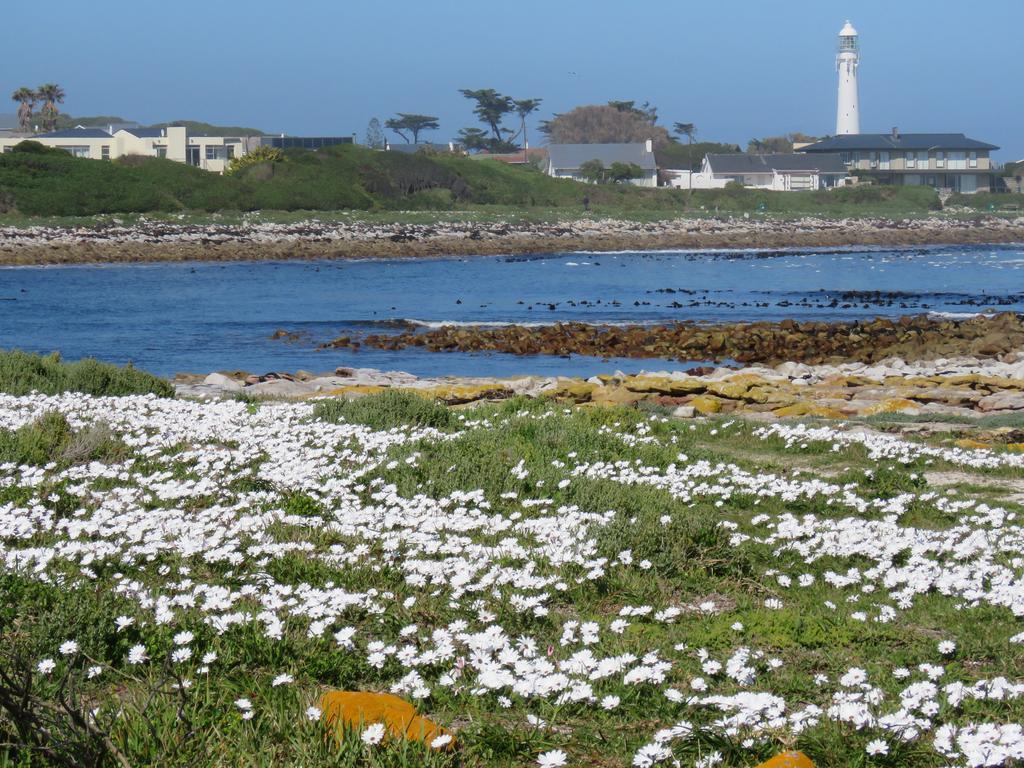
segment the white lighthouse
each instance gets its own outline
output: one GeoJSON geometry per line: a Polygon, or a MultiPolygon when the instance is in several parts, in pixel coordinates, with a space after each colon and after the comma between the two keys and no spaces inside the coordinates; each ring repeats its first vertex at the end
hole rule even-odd
{"type": "Polygon", "coordinates": [[[836,62],[839,77],[838,90],[838,101],[836,135],[855,134],[860,133],[860,120],[858,86],[859,51],[858,32],[847,20],[840,32],[836,62]]]}

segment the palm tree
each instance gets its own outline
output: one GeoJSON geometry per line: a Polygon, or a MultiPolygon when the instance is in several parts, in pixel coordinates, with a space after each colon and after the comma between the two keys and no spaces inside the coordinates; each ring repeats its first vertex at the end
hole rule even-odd
{"type": "Polygon", "coordinates": [[[514,108],[521,121],[520,133],[522,137],[523,146],[524,150],[528,148],[528,143],[526,129],[526,119],[528,115],[538,110],[543,99],[525,99],[523,100],[517,100],[513,102],[514,108]]]}
{"type": "Polygon", "coordinates": [[[54,130],[59,112],[56,104],[63,103],[65,97],[65,93],[59,85],[50,83],[40,86],[37,90],[36,97],[44,102],[41,112],[45,129],[49,131],[54,130]]]}
{"type": "Polygon", "coordinates": [[[690,167],[690,173],[689,180],[690,190],[692,193],[692,177],[694,164],[692,154],[692,146],[694,137],[696,133],[696,129],[695,124],[689,123],[684,123],[676,122],[673,127],[674,132],[678,135],[687,137],[688,141],[688,151],[687,156],[690,167]]]}
{"type": "Polygon", "coordinates": [[[30,128],[32,115],[37,99],[37,95],[35,91],[26,87],[22,87],[14,91],[11,97],[13,101],[18,102],[19,104],[18,112],[19,128],[21,132],[28,132],[30,128]]]}

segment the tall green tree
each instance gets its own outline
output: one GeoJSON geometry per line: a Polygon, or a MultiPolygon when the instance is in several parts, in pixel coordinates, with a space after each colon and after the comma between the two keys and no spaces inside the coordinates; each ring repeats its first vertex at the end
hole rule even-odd
{"type": "Polygon", "coordinates": [[[673,126],[673,132],[679,136],[684,137],[688,139],[688,143],[692,145],[695,136],[697,131],[695,125],[692,123],[686,123],[676,122],[673,126]]]}
{"type": "Polygon", "coordinates": [[[597,159],[592,159],[581,163],[578,170],[579,176],[588,182],[598,184],[603,182],[606,177],[606,170],[601,160],[597,159]]]}
{"type": "Polygon", "coordinates": [[[37,100],[37,96],[36,91],[26,87],[21,87],[14,91],[11,97],[13,101],[17,102],[19,105],[17,114],[19,123],[19,131],[26,132],[30,131],[31,120],[37,100]]]}
{"type": "MultiPolygon", "coordinates": [[[[519,133],[504,126],[503,121],[505,117],[513,113],[519,114],[525,128],[525,117],[539,106],[540,99],[529,99],[519,102],[492,89],[459,89],[462,95],[476,104],[473,111],[478,118],[489,130],[486,140],[478,149],[485,149],[494,152],[510,152],[518,149],[512,141],[519,133]]],[[[466,129],[460,133],[460,139],[468,149],[472,148],[467,140],[480,144],[479,137],[474,129],[466,129]]]]}
{"type": "Polygon", "coordinates": [[[398,113],[397,117],[386,120],[385,126],[399,135],[408,143],[419,144],[419,134],[425,130],[435,130],[439,128],[438,118],[434,116],[408,113],[398,113]],[[412,136],[411,142],[409,136],[412,136]]]}
{"type": "Polygon", "coordinates": [[[486,150],[490,147],[492,141],[488,132],[476,127],[461,128],[458,135],[459,143],[468,151],[474,152],[486,150]]]}
{"type": "Polygon", "coordinates": [[[527,128],[526,120],[529,115],[537,111],[542,103],[542,99],[536,98],[532,99],[517,100],[513,101],[514,108],[521,121],[521,125],[519,133],[524,149],[528,147],[527,128]]]}
{"type": "Polygon", "coordinates": [[[57,105],[63,103],[65,96],[64,90],[57,84],[49,83],[41,86],[36,90],[36,97],[44,103],[40,111],[45,130],[50,131],[54,130],[59,112],[57,105]]]}
{"type": "Polygon", "coordinates": [[[665,127],[652,124],[645,112],[632,108],[621,108],[606,104],[579,106],[567,113],[557,115],[540,130],[546,130],[552,142],[557,144],[622,143],[644,142],[649,139],[653,141],[655,148],[660,148],[673,142],[665,127]]]}

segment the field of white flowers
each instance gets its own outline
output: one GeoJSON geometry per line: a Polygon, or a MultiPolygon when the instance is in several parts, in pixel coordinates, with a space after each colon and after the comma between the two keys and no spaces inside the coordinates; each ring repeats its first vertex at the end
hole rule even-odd
{"type": "Polygon", "coordinates": [[[0,396],[0,765],[406,765],[751,766],[785,748],[801,749],[822,766],[1005,766],[1024,761],[1024,546],[1019,489],[1024,453],[959,448],[834,425],[756,424],[720,419],[689,423],[638,410],[565,408],[542,401],[515,400],[456,412],[429,405],[403,415],[401,399],[368,399],[357,407],[300,403],[199,402],[140,396],[112,398],[66,395],[0,396]],[[317,703],[327,689],[395,692],[456,734],[451,752],[383,738],[375,729],[325,740],[317,703]],[[65,432],[58,446],[31,431],[59,413],[65,432]]]}

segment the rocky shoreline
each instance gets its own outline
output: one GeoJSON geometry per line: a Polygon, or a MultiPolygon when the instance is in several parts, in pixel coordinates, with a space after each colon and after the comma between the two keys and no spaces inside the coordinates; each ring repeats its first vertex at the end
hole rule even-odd
{"type": "Polygon", "coordinates": [[[443,377],[422,379],[403,372],[340,368],[329,374],[310,373],[250,375],[243,372],[179,375],[174,382],[178,395],[203,398],[242,397],[260,398],[361,397],[390,389],[408,391],[454,406],[521,396],[550,398],[554,401],[590,406],[649,404],[669,408],[679,418],[731,413],[764,419],[815,417],[839,419],[897,413],[969,420],[997,414],[1024,414],[1024,348],[996,361],[962,357],[913,363],[894,357],[873,363],[847,363],[815,366],[792,362],[736,369],[643,372],[629,375],[620,372],[588,379],[531,376],[512,379],[443,377]]]}
{"type": "Polygon", "coordinates": [[[852,361],[873,362],[892,357],[913,361],[956,356],[997,357],[1024,347],[1024,316],[1005,312],[958,319],[922,315],[843,322],[795,321],[714,324],[682,322],[671,325],[595,325],[575,322],[525,326],[471,327],[455,325],[390,334],[346,335],[322,344],[321,348],[373,348],[391,350],[419,348],[434,352],[492,352],[522,355],[577,355],[625,358],[776,364],[788,361],[812,364],[852,361]]]}
{"type": "Polygon", "coordinates": [[[587,217],[553,223],[442,221],[429,224],[379,223],[364,221],[321,222],[315,219],[287,224],[260,222],[203,225],[146,220],[129,225],[111,224],[89,228],[46,227],[0,227],[0,266],[169,261],[224,261],[306,259],[400,258],[618,250],[828,247],[868,245],[974,244],[1024,242],[1024,217],[1006,218],[984,215],[967,218],[936,215],[918,219],[846,218],[692,217],[643,222],[619,219],[587,217]]]}

